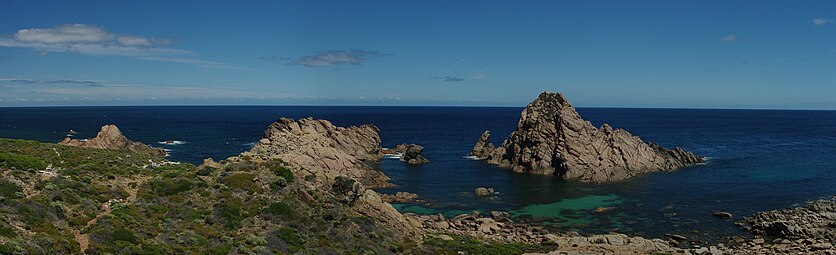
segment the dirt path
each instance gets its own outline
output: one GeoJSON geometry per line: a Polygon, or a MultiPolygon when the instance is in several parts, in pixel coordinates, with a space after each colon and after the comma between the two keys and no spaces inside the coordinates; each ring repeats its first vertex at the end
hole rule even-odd
{"type": "Polygon", "coordinates": [[[108,215],[112,212],[111,205],[113,203],[120,202],[128,204],[135,202],[139,188],[148,180],[151,178],[147,176],[142,176],[131,181],[121,184],[122,188],[126,190],[129,194],[125,201],[111,200],[102,204],[103,210],[97,214],[94,218],[87,222],[85,226],[76,230],[72,230],[76,240],[79,244],[80,249],[82,253],[86,254],[86,250],[89,246],[89,235],[81,233],[81,229],[82,230],[89,227],[96,223],[99,218],[108,215]],[[138,183],[135,188],[131,188],[127,183],[132,183],[134,182],[138,183]]]}

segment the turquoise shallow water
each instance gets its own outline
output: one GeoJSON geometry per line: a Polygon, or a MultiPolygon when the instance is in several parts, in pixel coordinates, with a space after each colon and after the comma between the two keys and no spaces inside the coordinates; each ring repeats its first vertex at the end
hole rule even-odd
{"type": "Polygon", "coordinates": [[[558,229],[594,233],[616,230],[633,234],[659,236],[672,232],[703,239],[742,232],[731,221],[716,219],[710,215],[715,209],[731,212],[737,218],[759,211],[781,208],[836,193],[836,111],[696,110],[674,109],[622,109],[580,108],[581,115],[598,126],[607,123],[664,146],[679,146],[710,158],[708,164],[684,169],[675,172],[646,175],[619,183],[596,185],[561,180],[549,177],[520,174],[465,158],[482,131],[489,128],[494,135],[493,142],[498,145],[515,127],[522,108],[409,107],[92,107],[0,108],[0,137],[22,138],[51,142],[60,141],[70,128],[80,132],[79,137],[92,137],[102,124],[117,124],[129,138],[170,149],[171,160],[199,163],[205,157],[224,158],[249,149],[269,124],[282,116],[296,118],[311,116],[328,119],[339,125],[375,124],[379,127],[384,147],[406,142],[422,144],[430,163],[422,166],[410,166],[389,158],[373,166],[387,174],[398,187],[379,191],[386,193],[406,191],[421,195],[424,203],[395,206],[403,212],[458,214],[476,210],[483,211],[498,210],[509,211],[518,219],[539,222],[558,229]],[[481,186],[494,188],[502,194],[493,199],[477,198],[471,192],[481,186]],[[178,145],[159,145],[164,140],[185,141],[178,145]],[[607,212],[593,213],[598,207],[615,207],[607,212]]]}

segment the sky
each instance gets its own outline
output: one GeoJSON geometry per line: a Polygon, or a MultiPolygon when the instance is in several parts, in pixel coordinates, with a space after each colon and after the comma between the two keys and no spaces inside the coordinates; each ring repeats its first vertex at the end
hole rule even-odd
{"type": "Polygon", "coordinates": [[[836,109],[836,1],[404,1],[87,1],[4,0],[0,9],[0,106],[187,105],[261,105],[524,106],[543,91],[563,92],[576,107],[713,108],[836,109]]]}

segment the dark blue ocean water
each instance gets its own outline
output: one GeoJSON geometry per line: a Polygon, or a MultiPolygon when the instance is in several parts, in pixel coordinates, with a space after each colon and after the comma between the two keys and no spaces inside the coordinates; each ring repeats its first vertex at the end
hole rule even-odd
{"type": "Polygon", "coordinates": [[[606,232],[612,230],[654,236],[674,232],[700,239],[713,239],[720,235],[741,234],[731,221],[712,218],[713,210],[729,211],[735,215],[734,219],[759,211],[781,208],[836,193],[836,111],[709,110],[580,108],[579,113],[597,126],[607,123],[664,146],[679,146],[710,158],[707,164],[669,173],[651,174],[614,184],[593,185],[561,180],[549,177],[520,174],[464,158],[483,130],[492,130],[494,144],[499,144],[516,126],[522,108],[413,107],[299,107],[225,106],[221,107],[69,107],[47,108],[0,108],[0,137],[29,139],[50,142],[62,140],[70,128],[79,131],[78,137],[93,137],[102,124],[117,124],[130,139],[158,146],[160,141],[179,140],[186,144],[163,146],[171,150],[169,160],[198,163],[208,156],[220,159],[248,150],[270,123],[281,117],[311,117],[329,119],[337,125],[375,124],[380,128],[384,148],[403,142],[423,144],[430,163],[422,166],[408,166],[396,160],[384,160],[375,167],[386,173],[398,187],[380,191],[385,192],[407,191],[419,194],[425,201],[416,205],[396,205],[401,211],[427,213],[443,212],[449,215],[472,210],[508,210],[521,219],[542,222],[556,228],[586,232],[606,232]],[[480,199],[471,195],[474,187],[494,187],[501,195],[494,199],[480,199]],[[615,207],[606,213],[591,213],[597,207],[615,207]]]}

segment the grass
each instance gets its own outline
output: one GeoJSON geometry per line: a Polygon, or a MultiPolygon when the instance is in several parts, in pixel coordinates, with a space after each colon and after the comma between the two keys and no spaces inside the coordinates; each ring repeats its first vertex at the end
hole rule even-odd
{"type": "Polygon", "coordinates": [[[10,168],[22,170],[38,170],[45,169],[48,165],[41,159],[36,157],[30,156],[18,155],[13,153],[7,152],[0,152],[0,163],[4,164],[10,168]]]}

